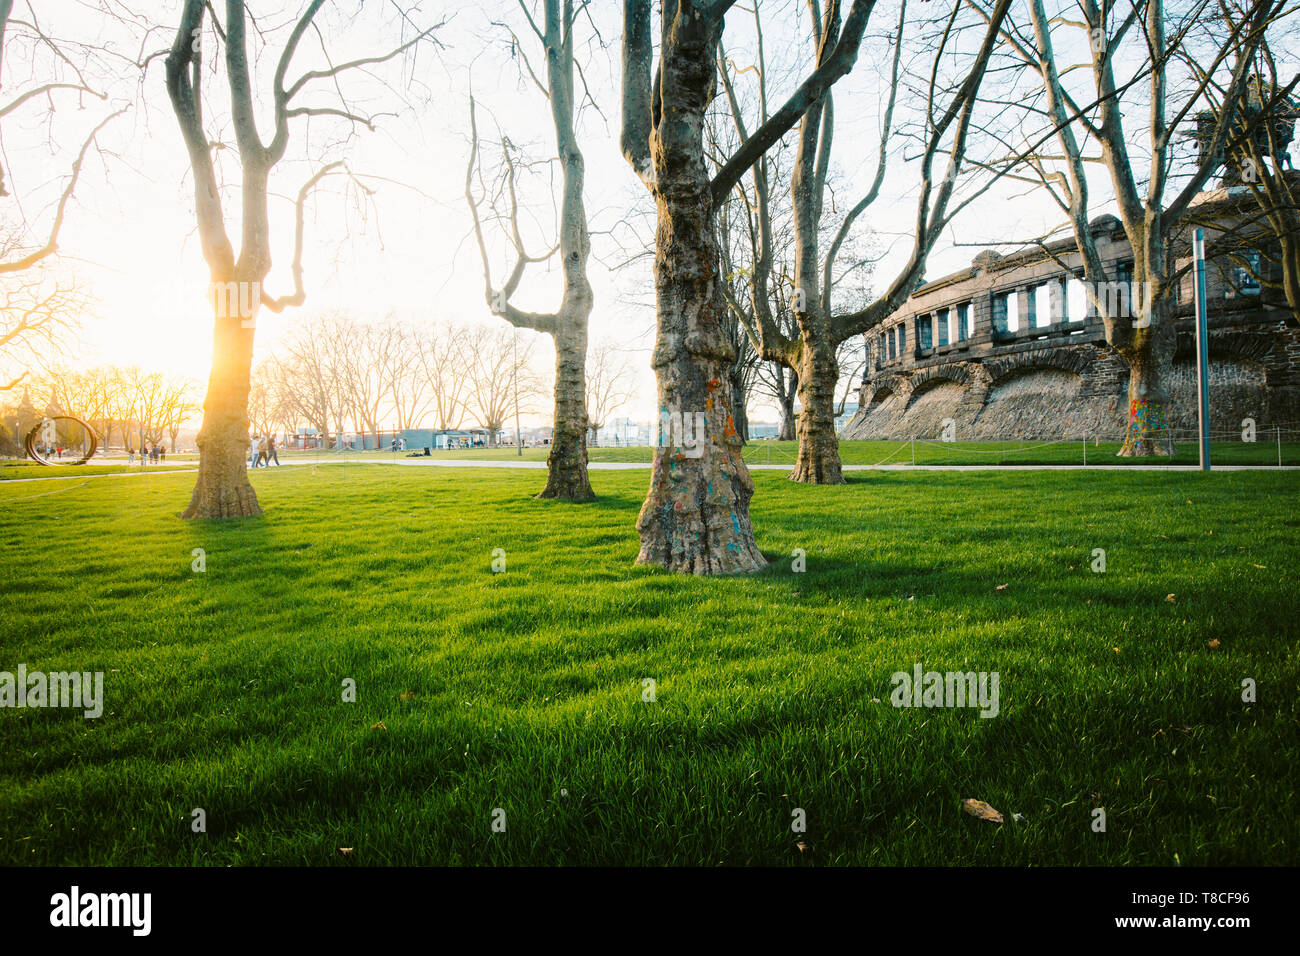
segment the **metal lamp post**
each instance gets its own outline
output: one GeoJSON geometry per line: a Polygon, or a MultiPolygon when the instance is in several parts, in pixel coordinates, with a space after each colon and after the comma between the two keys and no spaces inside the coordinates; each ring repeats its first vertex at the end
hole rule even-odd
{"type": "Polygon", "coordinates": [[[1204,229],[1197,227],[1194,232],[1193,247],[1194,259],[1198,410],[1199,424],[1199,458],[1201,471],[1211,471],[1210,421],[1208,375],[1208,334],[1204,236],[1204,229]]]}

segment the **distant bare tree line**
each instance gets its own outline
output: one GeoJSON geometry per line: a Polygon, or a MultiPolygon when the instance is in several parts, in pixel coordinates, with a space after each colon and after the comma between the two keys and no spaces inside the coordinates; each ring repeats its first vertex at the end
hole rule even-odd
{"type": "MultiPolygon", "coordinates": [[[[191,380],[143,370],[137,367],[100,366],[82,372],[56,367],[27,382],[24,394],[31,402],[34,417],[31,422],[20,422],[20,430],[28,428],[51,410],[78,417],[94,428],[105,448],[117,439],[123,447],[134,450],[167,442],[174,453],[181,429],[199,410],[197,383],[191,380]]],[[[14,419],[22,402],[14,398],[4,416],[6,421],[14,419]]]]}
{"type": "Polygon", "coordinates": [[[516,414],[535,414],[549,387],[544,374],[537,369],[537,338],[508,329],[461,324],[410,324],[390,318],[367,323],[339,313],[322,313],[298,325],[275,354],[255,367],[249,402],[250,425],[255,433],[296,432],[303,427],[314,429],[326,444],[342,434],[372,434],[378,445],[380,432],[421,427],[456,430],[470,423],[485,428],[493,445],[516,414]]]}

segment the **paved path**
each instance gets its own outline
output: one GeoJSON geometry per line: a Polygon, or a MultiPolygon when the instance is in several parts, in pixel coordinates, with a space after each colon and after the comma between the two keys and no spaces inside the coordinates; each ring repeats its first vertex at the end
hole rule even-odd
{"type": "MultiPolygon", "coordinates": [[[[1088,464],[999,465],[995,464],[948,465],[876,464],[844,464],[843,471],[1158,471],[1181,472],[1199,471],[1199,466],[1192,464],[1156,464],[1150,465],[1088,464]]],[[[493,468],[543,470],[548,466],[542,461],[423,459],[331,458],[327,459],[286,458],[282,464],[292,466],[352,464],[423,467],[472,468],[493,468]]],[[[80,480],[85,481],[101,478],[125,478],[194,473],[198,467],[163,469],[156,469],[93,475],[72,474],[57,476],[0,480],[0,486],[34,482],[80,480]]],[[[1300,470],[1300,465],[1215,465],[1213,471],[1287,471],[1300,470]]],[[[589,462],[589,469],[595,471],[649,469],[650,462],[589,462]]],[[[749,470],[790,471],[793,464],[750,463],[749,470]]]]}

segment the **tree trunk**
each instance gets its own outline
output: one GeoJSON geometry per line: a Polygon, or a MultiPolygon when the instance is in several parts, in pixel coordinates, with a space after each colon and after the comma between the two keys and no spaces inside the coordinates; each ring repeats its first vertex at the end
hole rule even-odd
{"type": "Polygon", "coordinates": [[[661,103],[673,105],[665,111],[650,142],[658,223],[655,250],[657,332],[652,364],[656,374],[659,416],[680,416],[694,423],[698,414],[705,417],[705,438],[691,448],[677,431],[659,436],[649,491],[636,524],[642,541],[638,563],[659,565],[673,571],[706,574],[751,572],[767,565],[755,542],[748,507],[754,488],[742,456],[726,375],[736,356],[726,331],[719,282],[719,251],[711,219],[712,192],[704,160],[703,127],[716,67],[714,58],[721,25],[684,7],[674,18],[665,15],[661,60],[661,103]]]}
{"type": "Polygon", "coordinates": [[[536,497],[575,501],[589,501],[595,498],[588,479],[586,437],[588,430],[585,393],[585,362],[587,347],[587,324],[585,315],[580,321],[559,321],[554,336],[556,355],[556,378],[554,392],[553,436],[548,457],[548,479],[544,490],[536,497]]]}
{"type": "Polygon", "coordinates": [[[729,370],[729,379],[732,391],[732,405],[735,428],[742,445],[749,442],[749,426],[747,412],[747,396],[744,379],[744,370],[740,363],[735,363],[729,370]]]}
{"type": "Polygon", "coordinates": [[[247,458],[249,439],[247,407],[250,384],[254,329],[241,327],[241,318],[237,314],[229,317],[218,316],[215,321],[213,358],[202,424],[197,438],[200,460],[197,482],[189,505],[182,514],[182,518],[220,518],[256,516],[263,513],[247,475],[247,458]]]}
{"type": "MultiPolygon", "coordinates": [[[[1128,391],[1129,412],[1124,441],[1117,455],[1125,457],[1173,456],[1174,446],[1167,415],[1167,384],[1172,367],[1177,335],[1171,287],[1163,274],[1161,250],[1153,249],[1147,253],[1152,262],[1150,270],[1141,270],[1147,280],[1143,285],[1142,305],[1132,311],[1136,313],[1130,337],[1121,344],[1120,351],[1130,366],[1130,379],[1128,391]]],[[[1108,338],[1120,329],[1113,319],[1108,330],[1108,338]]]]}
{"type": "Polygon", "coordinates": [[[1155,350],[1149,346],[1126,355],[1130,366],[1129,413],[1124,442],[1118,453],[1118,457],[1171,456],[1174,452],[1174,445],[1168,423],[1165,384],[1169,364],[1160,361],[1152,354],[1155,350]]]}
{"type": "Polygon", "coordinates": [[[798,379],[797,375],[791,370],[790,374],[791,380],[788,387],[785,383],[784,371],[780,371],[781,396],[779,400],[781,416],[780,429],[778,439],[784,441],[792,441],[797,437],[796,430],[796,415],[794,409],[794,400],[796,392],[798,379]]]}
{"type": "Polygon", "coordinates": [[[790,480],[816,484],[844,484],[834,425],[835,390],[839,375],[834,346],[829,343],[829,336],[818,336],[815,342],[804,341],[798,372],[800,410],[798,420],[798,450],[795,468],[789,476],[790,480]]]}

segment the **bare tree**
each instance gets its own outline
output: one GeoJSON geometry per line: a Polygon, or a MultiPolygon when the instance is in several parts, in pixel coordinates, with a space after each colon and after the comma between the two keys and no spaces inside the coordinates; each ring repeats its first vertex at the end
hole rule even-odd
{"type": "MultiPolygon", "coordinates": [[[[201,408],[196,399],[197,388],[196,383],[188,379],[173,377],[164,380],[157,412],[158,428],[170,438],[171,451],[175,454],[180,430],[201,408]]],[[[266,434],[269,428],[261,433],[266,434]]]]}
{"type": "Polygon", "coordinates": [[[352,322],[347,316],[337,312],[326,312],[311,317],[299,324],[285,340],[283,357],[278,363],[277,376],[282,398],[297,410],[298,414],[316,428],[324,445],[329,447],[331,433],[338,438],[357,420],[354,394],[347,371],[350,350],[354,347],[356,333],[352,322]]]}
{"type": "Polygon", "coordinates": [[[428,383],[431,393],[431,408],[439,430],[458,429],[463,422],[468,408],[471,354],[466,346],[468,332],[461,326],[448,325],[444,327],[434,326],[422,331],[415,343],[415,357],[419,376],[428,383]]]}
{"type": "Polygon", "coordinates": [[[1050,157],[1034,156],[1029,163],[1054,201],[1067,214],[1082,261],[1088,297],[1104,323],[1108,342],[1124,357],[1130,367],[1128,425],[1120,456],[1169,455],[1174,449],[1167,422],[1168,384],[1176,342],[1177,281],[1172,246],[1187,223],[1190,208],[1235,138],[1236,112],[1269,23],[1285,9],[1280,0],[1250,0],[1216,43],[1217,49],[1200,63],[1190,81],[1175,88],[1175,102],[1170,103],[1170,66],[1178,62],[1176,53],[1207,8],[1204,2],[1179,12],[1170,29],[1163,0],[1150,0],[1121,10],[1110,0],[1078,0],[1079,20],[1050,16],[1042,0],[1029,0],[1032,37],[1010,24],[1004,33],[1009,44],[1039,73],[1060,152],[1059,165],[1050,157]],[[1131,279],[1138,303],[1105,294],[1122,277],[1110,274],[1100,255],[1090,224],[1090,203],[1084,149],[1087,142],[1097,146],[1117,202],[1119,218],[1133,253],[1131,279]],[[1097,98],[1095,107],[1079,109],[1063,79],[1068,70],[1058,63],[1054,34],[1070,26],[1084,31],[1091,51],[1090,74],[1097,98]],[[1177,137],[1188,130],[1213,83],[1223,103],[1201,153],[1175,195],[1171,195],[1177,137]],[[1122,53],[1126,40],[1141,64],[1132,79],[1120,82],[1115,65],[1132,59],[1122,53]],[[1125,94],[1146,88],[1144,109],[1125,109],[1125,94]],[[1132,157],[1139,151],[1148,155],[1145,176],[1132,157]],[[1144,134],[1135,115],[1147,116],[1144,134]]]}
{"type": "Polygon", "coordinates": [[[608,423],[609,417],[631,399],[635,382],[634,371],[614,342],[605,339],[594,342],[588,349],[586,374],[586,406],[591,443],[595,443],[598,431],[608,423]]]}
{"type": "Polygon", "coordinates": [[[253,435],[265,435],[270,433],[276,405],[275,400],[275,385],[268,374],[271,370],[270,364],[265,362],[253,369],[251,376],[248,403],[248,418],[253,435]]]}
{"type": "Polygon", "coordinates": [[[241,177],[241,240],[238,255],[228,237],[220,189],[204,118],[202,43],[205,14],[212,10],[209,0],[185,0],[176,36],[166,61],[166,86],[187,149],[194,182],[196,217],[200,242],[210,274],[215,318],[213,361],[198,441],[201,462],[193,497],[182,518],[239,517],[262,513],[246,474],[247,408],[256,314],[262,305],[276,312],[305,301],[302,262],[305,206],[314,187],[326,176],[345,170],[341,161],[323,163],[299,190],[296,201],[296,228],[292,266],[294,291],[277,299],[261,287],[271,268],[271,240],[268,215],[269,181],[272,170],[287,154],[292,120],[302,117],[325,118],[373,128],[373,117],[359,113],[339,94],[339,106],[297,105],[299,94],[325,81],[337,91],[341,74],[383,63],[429,37],[436,27],[426,28],[388,52],[305,71],[294,81],[287,78],[301,39],[310,29],[325,0],[312,0],[293,25],[276,62],[272,87],[274,133],[266,144],[258,131],[246,27],[249,16],[244,0],[227,0],[224,30],[213,13],[214,34],[224,42],[226,80],[241,177]]]}
{"type": "MultiPolygon", "coordinates": [[[[1011,0],[998,0],[987,15],[987,26],[978,49],[952,90],[944,87],[940,66],[952,55],[959,36],[959,5],[954,5],[941,23],[924,92],[924,134],[919,164],[921,181],[912,253],[884,292],[873,300],[845,309],[834,293],[843,276],[837,260],[856,221],[879,195],[887,165],[906,22],[906,3],[901,3],[894,42],[889,99],[884,112],[875,173],[864,195],[840,218],[824,256],[821,251],[831,154],[834,143],[834,100],[829,89],[802,115],[790,184],[794,240],[793,273],[789,302],[795,325],[791,335],[772,320],[772,310],[758,305],[766,296],[772,261],[766,170],[758,163],[751,170],[760,254],[755,263],[752,320],[746,326],[761,357],[786,366],[796,375],[799,401],[798,452],[791,480],[821,484],[844,483],[834,427],[836,392],[841,373],[838,359],[842,345],[883,321],[903,303],[923,275],[928,255],[954,214],[950,205],[966,151],[982,80],[1011,0]],[[946,174],[936,183],[935,166],[942,155],[947,154],[946,174]]],[[[829,57],[840,32],[838,11],[829,3],[819,20],[816,2],[811,4],[819,63],[829,57]]],[[[742,138],[748,134],[727,63],[719,64],[731,110],[742,138]]]]}
{"type": "Polygon", "coordinates": [[[328,370],[321,361],[321,351],[300,346],[297,352],[292,344],[284,358],[272,357],[264,366],[267,380],[275,398],[272,407],[279,410],[277,416],[282,420],[302,421],[314,429],[323,445],[328,446],[330,438],[330,405],[325,383],[328,370]]]}
{"type": "Polygon", "coordinates": [[[105,367],[89,369],[80,376],[80,417],[92,427],[100,437],[103,449],[107,449],[111,441],[114,423],[113,410],[116,397],[115,393],[119,386],[116,370],[105,367]]]}
{"type": "Polygon", "coordinates": [[[656,452],[650,489],[637,523],[642,542],[638,562],[699,574],[754,571],[767,564],[755,542],[748,509],[754,486],[740,453],[730,390],[723,387],[736,353],[727,336],[719,278],[719,250],[712,220],[716,211],[746,171],[853,67],[874,0],[855,0],[840,30],[839,0],[827,2],[838,36],[818,57],[818,65],[781,108],[749,135],[715,175],[709,176],[704,147],[705,114],[715,89],[717,52],[725,16],[735,0],[662,0],[658,66],[654,65],[650,0],[623,0],[622,152],[656,200],[658,224],[654,271],[657,302],[657,334],[652,363],[658,382],[657,407],[671,434],[656,452]],[[705,418],[706,442],[685,439],[685,419],[696,420],[705,418]]]}
{"type": "MultiPolygon", "coordinates": [[[[1300,321],[1300,190],[1296,189],[1300,176],[1291,167],[1289,150],[1300,113],[1295,94],[1300,85],[1300,73],[1284,85],[1272,44],[1267,36],[1259,42],[1243,103],[1237,104],[1230,141],[1224,145],[1222,157],[1225,168],[1224,185],[1237,186],[1249,194],[1249,202],[1233,195],[1230,188],[1219,202],[1192,205],[1187,216],[1188,224],[1205,228],[1207,256],[1217,256],[1235,266],[1231,274],[1246,276],[1257,286],[1264,302],[1285,307],[1300,321]]],[[[1199,63],[1207,51],[1186,43],[1178,48],[1178,56],[1193,74],[1207,79],[1206,97],[1210,105],[1195,117],[1200,130],[1216,128],[1224,107],[1225,88],[1219,78],[1205,74],[1199,63]]],[[[1213,23],[1224,28],[1216,36],[1241,36],[1232,26],[1247,13],[1244,3],[1224,3],[1213,23]]],[[[1291,29],[1289,39],[1294,42],[1297,30],[1291,29]]]]}
{"type": "Polygon", "coordinates": [[[340,325],[336,360],[357,427],[373,435],[378,449],[381,414],[391,390],[384,375],[391,361],[390,354],[398,347],[391,325],[359,325],[349,321],[340,325]]]}
{"type": "MultiPolygon", "coordinates": [[[[164,430],[162,420],[167,388],[165,380],[161,373],[144,371],[136,366],[122,370],[123,391],[130,404],[129,421],[139,443],[139,450],[143,455],[149,443],[156,444],[161,443],[164,430]]],[[[128,447],[130,447],[130,436],[128,436],[128,447]]]]}
{"type": "Polygon", "coordinates": [[[472,357],[469,368],[468,390],[471,412],[481,426],[487,430],[489,444],[496,445],[507,420],[513,415],[532,411],[534,402],[543,394],[543,383],[532,368],[533,341],[519,336],[516,330],[478,328],[468,332],[465,352],[472,357]]]}
{"type": "MultiPolygon", "coordinates": [[[[591,242],[583,199],[585,164],[575,131],[576,96],[575,91],[574,35],[577,20],[588,0],[544,0],[540,26],[523,1],[519,4],[533,33],[545,49],[545,92],[550,104],[562,181],[558,245],[549,253],[540,257],[529,256],[520,233],[514,161],[503,142],[509,227],[516,260],[506,282],[500,289],[493,288],[489,258],[479,215],[479,200],[472,194],[472,175],[477,157],[477,127],[471,100],[471,133],[474,142],[466,178],[466,198],[471,209],[485,276],[485,293],[490,309],[516,326],[548,334],[553,338],[556,356],[553,433],[548,459],[548,481],[538,497],[587,502],[595,497],[587,475],[585,372],[588,320],[595,300],[586,274],[591,242]],[[510,301],[528,264],[543,261],[558,251],[564,281],[560,304],[554,313],[533,313],[516,308],[510,301]]],[[[521,43],[514,46],[527,61],[521,43]]]]}
{"type": "Polygon", "coordinates": [[[74,342],[82,317],[91,306],[90,297],[72,281],[59,279],[37,266],[0,281],[0,392],[10,390],[20,383],[31,368],[56,361],[66,353],[74,342]],[[19,368],[24,369],[15,376],[9,377],[19,368]]]}
{"type": "Polygon", "coordinates": [[[417,334],[408,327],[390,319],[377,326],[377,334],[384,345],[378,350],[381,380],[386,390],[386,395],[396,428],[400,431],[417,427],[429,410],[433,395],[430,382],[420,373],[417,334]]]}
{"type": "Polygon", "coordinates": [[[51,369],[36,382],[37,393],[49,395],[50,404],[73,416],[80,418],[106,438],[108,427],[106,419],[111,397],[108,385],[112,372],[106,369],[72,370],[62,365],[51,369]]]}
{"type": "Polygon", "coordinates": [[[131,370],[116,368],[111,370],[112,378],[112,386],[108,393],[107,412],[115,423],[120,425],[123,435],[123,447],[127,449],[133,448],[132,424],[136,421],[136,391],[133,383],[131,370]]]}
{"type": "MultiPolygon", "coordinates": [[[[14,63],[27,72],[27,79],[0,72],[5,90],[19,90],[0,104],[0,121],[10,117],[26,107],[43,105],[47,113],[54,114],[56,99],[75,93],[79,99],[87,95],[105,101],[107,96],[91,87],[83,72],[64,50],[62,44],[40,27],[30,2],[27,15],[15,14],[13,0],[0,0],[0,67],[14,63]]],[[[70,174],[54,205],[54,213],[47,226],[24,222],[7,224],[0,239],[0,275],[21,272],[54,255],[57,250],[68,207],[80,178],[86,157],[103,128],[126,110],[120,109],[103,118],[84,139],[70,168],[70,174]]],[[[4,168],[0,166],[0,197],[11,196],[4,168]]]]}
{"type": "MultiPolygon", "coordinates": [[[[10,199],[0,214],[0,294],[5,300],[0,317],[0,392],[11,389],[32,369],[59,359],[78,329],[88,302],[77,281],[59,277],[50,265],[56,255],[66,216],[88,155],[104,127],[125,109],[106,114],[81,141],[48,220],[44,216],[28,221],[22,199],[36,200],[36,191],[20,198],[14,176],[7,174],[10,152],[6,149],[0,169],[0,199],[10,199]]],[[[106,101],[107,95],[93,88],[85,76],[98,57],[83,57],[80,67],[65,49],[65,45],[42,28],[29,1],[26,13],[15,12],[13,0],[0,0],[0,85],[9,95],[0,104],[0,120],[7,126],[18,117],[44,111],[43,125],[53,129],[57,104],[75,96],[84,108],[86,96],[106,101]]],[[[52,132],[49,149],[61,153],[52,132]]],[[[41,176],[49,159],[42,155],[41,176]]],[[[88,43],[85,50],[98,52],[88,43]]]]}

